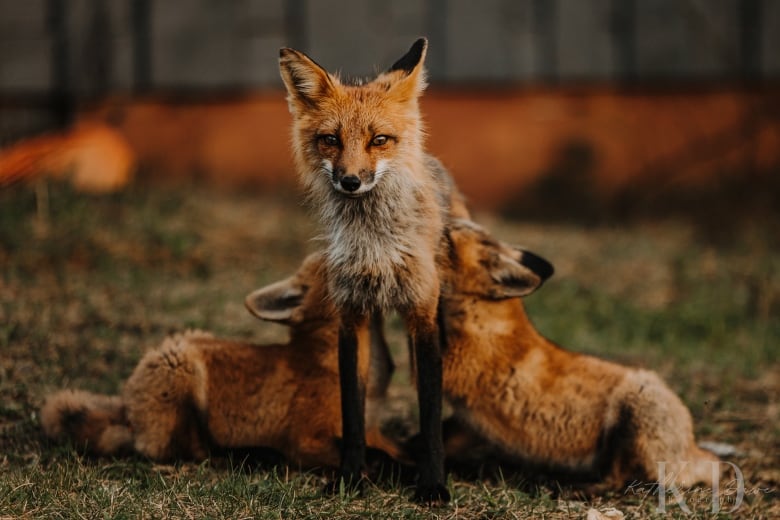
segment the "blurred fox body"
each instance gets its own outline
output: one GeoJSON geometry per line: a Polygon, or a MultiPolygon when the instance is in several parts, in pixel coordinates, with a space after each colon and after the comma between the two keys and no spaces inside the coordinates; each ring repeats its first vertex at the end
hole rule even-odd
{"type": "MultiPolygon", "coordinates": [[[[517,285],[523,277],[511,273],[514,252],[471,223],[454,223],[450,234],[453,250],[445,307],[447,339],[443,357],[445,395],[455,407],[457,421],[451,425],[463,424],[508,455],[524,461],[572,472],[593,475],[618,488],[633,479],[655,481],[660,477],[658,462],[665,462],[665,483],[685,486],[712,482],[714,455],[696,446],[690,411],[654,372],[624,366],[564,350],[540,335],[526,316],[517,285]]],[[[470,437],[466,430],[444,441],[448,456],[463,456],[470,437]]],[[[553,269],[521,255],[529,266],[549,277],[553,269]]]]}
{"type": "MultiPolygon", "coordinates": [[[[62,391],[49,397],[40,412],[43,430],[50,438],[69,438],[98,456],[134,452],[162,461],[183,458],[199,460],[208,456],[210,449],[266,447],[277,450],[292,464],[307,467],[337,467],[339,462],[338,438],[341,434],[336,346],[338,325],[331,305],[326,305],[321,255],[311,255],[295,276],[254,292],[247,297],[247,307],[259,318],[291,325],[291,338],[288,344],[258,345],[218,339],[204,332],[191,332],[170,337],[143,357],[126,383],[120,396],[103,396],[81,391],[62,391]]],[[[400,461],[404,457],[398,447],[374,428],[367,433],[367,443],[400,461]]],[[[360,348],[369,349],[368,330],[362,330],[360,348]]],[[[361,367],[362,372],[368,371],[367,361],[361,367]]]]}
{"type": "Polygon", "coordinates": [[[22,141],[0,151],[0,187],[25,180],[31,180],[46,175],[56,178],[68,178],[78,190],[97,193],[116,191],[124,187],[131,179],[135,165],[135,155],[124,137],[115,130],[102,124],[92,123],[81,125],[65,133],[41,136],[22,141]]]}

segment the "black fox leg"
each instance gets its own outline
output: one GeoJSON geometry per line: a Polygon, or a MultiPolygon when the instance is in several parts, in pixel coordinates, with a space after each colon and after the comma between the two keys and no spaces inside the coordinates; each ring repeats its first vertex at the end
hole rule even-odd
{"type": "Polygon", "coordinates": [[[341,396],[342,422],[342,438],[340,475],[348,486],[355,486],[360,480],[365,458],[365,425],[364,421],[365,405],[365,388],[358,375],[358,345],[356,325],[352,323],[342,323],[339,332],[338,349],[339,372],[341,396]]]}
{"type": "Polygon", "coordinates": [[[419,462],[420,477],[415,495],[417,501],[429,503],[434,502],[449,502],[450,496],[445,484],[444,465],[444,452],[442,438],[442,364],[438,327],[429,324],[429,326],[417,328],[413,336],[417,370],[417,381],[420,417],[420,432],[424,451],[419,462]]]}

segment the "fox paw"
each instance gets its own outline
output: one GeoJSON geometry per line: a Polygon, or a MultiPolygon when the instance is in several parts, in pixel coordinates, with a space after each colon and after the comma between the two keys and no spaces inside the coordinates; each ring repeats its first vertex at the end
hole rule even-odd
{"type": "Polygon", "coordinates": [[[435,484],[433,485],[418,485],[415,491],[414,497],[414,501],[418,503],[430,506],[442,505],[447,503],[451,500],[450,493],[444,484],[435,484]]]}

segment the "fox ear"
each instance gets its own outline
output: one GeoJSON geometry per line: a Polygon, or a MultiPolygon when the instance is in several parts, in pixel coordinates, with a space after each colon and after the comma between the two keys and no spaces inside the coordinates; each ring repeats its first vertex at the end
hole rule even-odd
{"type": "Polygon", "coordinates": [[[300,322],[303,316],[301,309],[302,302],[305,295],[305,288],[295,282],[293,278],[289,278],[259,289],[248,295],[245,299],[245,306],[254,316],[262,320],[288,324],[294,324],[300,322]]]}
{"type": "Polygon", "coordinates": [[[281,48],[279,60],[281,75],[288,92],[288,101],[291,112],[295,112],[296,107],[315,107],[321,99],[329,96],[334,88],[334,78],[323,68],[303,53],[289,48],[281,48]]]}
{"type": "Polygon", "coordinates": [[[532,293],[542,285],[553,273],[553,266],[544,259],[530,252],[517,248],[517,257],[513,258],[503,254],[499,254],[492,264],[490,270],[491,277],[499,286],[496,290],[495,296],[502,298],[514,298],[526,296],[532,293]]]}
{"type": "Polygon", "coordinates": [[[388,71],[391,72],[401,70],[409,74],[413,72],[424,60],[427,48],[427,38],[418,38],[413,44],[409,51],[392,65],[388,71]]]}
{"type": "Polygon", "coordinates": [[[403,100],[407,100],[416,99],[426,87],[426,77],[424,67],[424,62],[428,44],[426,38],[420,38],[416,40],[407,53],[394,63],[386,73],[394,78],[400,76],[392,82],[390,89],[403,100]]]}
{"type": "Polygon", "coordinates": [[[532,252],[519,248],[514,248],[520,255],[519,263],[529,269],[541,279],[540,285],[554,274],[554,268],[552,264],[545,259],[532,252]]]}

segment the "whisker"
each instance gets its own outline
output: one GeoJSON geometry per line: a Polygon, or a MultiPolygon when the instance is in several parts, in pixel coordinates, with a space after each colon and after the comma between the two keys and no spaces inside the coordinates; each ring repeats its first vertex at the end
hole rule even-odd
{"type": "Polygon", "coordinates": [[[319,166],[319,171],[326,173],[328,177],[332,180],[333,178],[333,170],[329,168],[324,164],[323,164],[319,166]]]}

